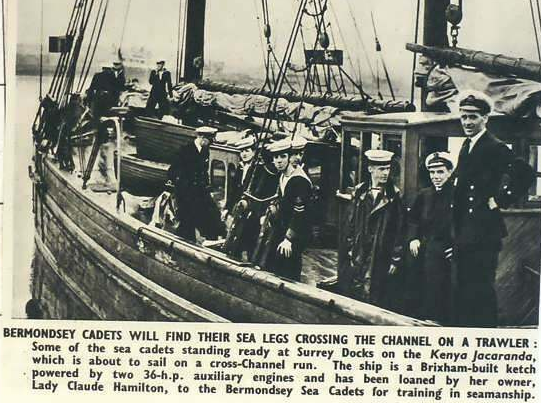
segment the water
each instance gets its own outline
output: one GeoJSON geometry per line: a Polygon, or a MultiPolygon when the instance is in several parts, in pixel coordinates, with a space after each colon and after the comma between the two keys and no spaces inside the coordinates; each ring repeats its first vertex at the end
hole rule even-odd
{"type": "MultiPolygon", "coordinates": [[[[31,263],[34,250],[34,231],[32,207],[32,184],[28,174],[28,167],[31,163],[33,149],[31,128],[39,101],[39,78],[35,76],[17,76],[15,107],[16,108],[15,137],[14,173],[15,181],[5,181],[6,187],[12,182],[14,193],[13,205],[16,206],[14,217],[13,246],[15,252],[13,258],[13,282],[12,317],[17,318],[26,317],[25,310],[25,304],[31,297],[30,286],[31,263]]],[[[43,81],[46,89],[50,78],[43,81]]]]}

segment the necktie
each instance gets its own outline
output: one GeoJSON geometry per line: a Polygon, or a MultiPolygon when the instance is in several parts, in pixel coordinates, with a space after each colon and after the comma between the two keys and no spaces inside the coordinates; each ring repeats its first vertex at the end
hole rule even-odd
{"type": "Polygon", "coordinates": [[[471,138],[466,138],[462,145],[459,155],[458,164],[459,168],[464,161],[464,160],[468,155],[470,151],[471,138]]]}

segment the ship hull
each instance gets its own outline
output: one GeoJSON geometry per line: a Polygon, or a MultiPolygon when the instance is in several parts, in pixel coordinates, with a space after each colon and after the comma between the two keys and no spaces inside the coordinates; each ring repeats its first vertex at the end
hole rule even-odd
{"type": "Polygon", "coordinates": [[[268,323],[326,323],[394,325],[431,325],[431,323],[410,318],[303,284],[280,278],[249,265],[239,263],[216,251],[186,242],[168,233],[147,226],[126,214],[115,213],[114,196],[98,195],[80,189],[76,176],[64,173],[50,161],[45,161],[39,169],[44,190],[35,189],[36,229],[36,243],[45,245],[49,253],[38,252],[41,262],[34,278],[34,298],[47,307],[46,311],[48,317],[80,319],[181,320],[201,320],[268,323]],[[54,301],[42,301],[50,294],[60,295],[81,303],[88,308],[53,308],[54,301]],[[171,303],[156,295],[157,289],[169,298],[178,298],[177,305],[183,305],[184,311],[177,306],[174,314],[162,307],[171,303]],[[40,258],[46,254],[54,257],[58,273],[51,269],[51,263],[40,258]],[[41,288],[51,292],[37,292],[41,288]],[[71,283],[79,286],[70,288],[71,283]],[[127,281],[130,287],[123,287],[127,281]]]}

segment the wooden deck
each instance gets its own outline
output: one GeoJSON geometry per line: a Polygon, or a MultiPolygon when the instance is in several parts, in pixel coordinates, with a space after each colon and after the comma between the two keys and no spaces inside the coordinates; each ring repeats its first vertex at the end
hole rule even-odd
{"type": "Polygon", "coordinates": [[[336,276],[336,270],[338,262],[338,251],[335,249],[307,249],[303,255],[303,266],[301,276],[301,282],[315,286],[318,282],[331,277],[336,276]]]}

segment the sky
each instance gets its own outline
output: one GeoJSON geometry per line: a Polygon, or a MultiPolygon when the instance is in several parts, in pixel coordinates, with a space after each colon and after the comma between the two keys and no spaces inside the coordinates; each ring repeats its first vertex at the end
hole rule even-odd
{"type": "MultiPolygon", "coordinates": [[[[407,82],[411,73],[412,54],[404,49],[406,42],[413,42],[416,0],[329,0],[330,7],[328,14],[337,47],[345,50],[356,70],[360,64],[364,81],[371,78],[369,62],[375,70],[375,46],[371,15],[373,15],[379,40],[383,48],[383,55],[392,76],[407,82]]],[[[513,56],[537,59],[536,49],[528,0],[466,0],[459,38],[459,46],[513,56]]],[[[206,60],[223,62],[226,70],[238,72],[262,70],[262,51],[260,31],[261,0],[207,0],[207,12],[205,48],[206,60]]],[[[125,31],[122,47],[125,54],[132,47],[143,46],[152,52],[153,58],[164,58],[173,64],[176,59],[179,6],[182,0],[111,0],[101,44],[112,47],[119,43],[123,26],[125,31]]],[[[294,12],[300,0],[269,0],[273,45],[280,58],[292,27],[294,12]]],[[[18,0],[18,42],[28,44],[40,42],[40,0],[18,0]]],[[[61,35],[65,30],[74,0],[42,0],[44,5],[43,41],[51,35],[61,35]]],[[[305,19],[306,36],[314,38],[313,22],[305,19]]],[[[297,53],[292,61],[302,63],[297,53]]],[[[351,68],[350,61],[346,60],[345,68],[351,68]]]]}

